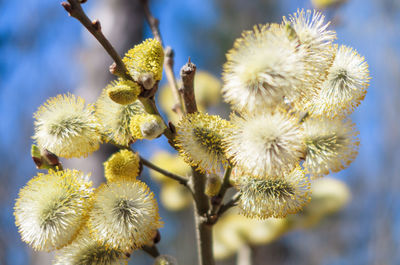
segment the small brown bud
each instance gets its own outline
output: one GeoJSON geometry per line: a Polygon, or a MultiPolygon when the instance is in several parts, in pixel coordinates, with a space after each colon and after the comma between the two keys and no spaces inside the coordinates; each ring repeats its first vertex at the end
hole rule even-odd
{"type": "Polygon", "coordinates": [[[33,160],[37,168],[40,169],[43,163],[41,159],[37,157],[32,157],[33,160]]]}
{"type": "Polygon", "coordinates": [[[158,229],[157,230],[156,234],[153,240],[154,244],[156,244],[160,242],[161,240],[161,235],[158,229]]]}
{"type": "Polygon", "coordinates": [[[174,134],[176,133],[176,128],[174,124],[170,121],[169,120],[168,125],[169,127],[171,132],[174,134]]]}
{"type": "Polygon", "coordinates": [[[101,26],[100,21],[96,19],[97,20],[93,20],[92,23],[93,26],[96,31],[101,31],[101,26]]]}
{"type": "Polygon", "coordinates": [[[72,5],[71,7],[70,3],[66,2],[62,2],[61,4],[64,8],[69,14],[70,15],[71,15],[72,9],[72,5]]]}
{"type": "Polygon", "coordinates": [[[54,166],[59,165],[59,159],[55,154],[51,152],[46,149],[43,152],[43,154],[44,158],[48,161],[49,165],[54,166]]]}

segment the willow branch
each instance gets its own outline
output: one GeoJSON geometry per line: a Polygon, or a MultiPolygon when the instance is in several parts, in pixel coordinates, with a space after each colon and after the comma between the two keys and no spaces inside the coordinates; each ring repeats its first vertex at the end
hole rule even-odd
{"type": "MultiPolygon", "coordinates": [[[[165,57],[164,64],[164,70],[166,74],[168,82],[174,96],[175,102],[173,109],[179,116],[183,115],[182,100],[179,94],[178,88],[175,77],[173,69],[174,63],[174,58],[173,60],[174,55],[173,51],[171,47],[165,47],[164,50],[165,57]]],[[[151,29],[154,38],[158,40],[163,47],[163,43],[159,28],[159,20],[153,16],[149,7],[149,0],[141,0],[143,6],[146,19],[151,29]]]]}
{"type": "Polygon", "coordinates": [[[237,205],[237,204],[240,199],[241,194],[238,192],[227,202],[226,203],[221,205],[217,214],[218,218],[223,215],[226,211],[233,207],[237,205]]]}
{"type": "Polygon", "coordinates": [[[191,64],[190,57],[188,61],[183,67],[182,66],[180,73],[182,81],[182,87],[178,89],[181,95],[182,95],[186,113],[192,113],[197,112],[197,108],[194,91],[194,80],[196,69],[196,65],[192,63],[191,64]]]}
{"type": "Polygon", "coordinates": [[[159,167],[155,165],[149,161],[140,156],[140,159],[143,165],[155,171],[160,173],[169,178],[173,179],[177,181],[181,184],[187,187],[188,187],[188,179],[186,178],[170,172],[159,167]]]}
{"type": "Polygon", "coordinates": [[[69,14],[70,16],[75,18],[94,36],[103,47],[113,60],[114,60],[115,64],[110,67],[110,71],[114,74],[122,77],[129,80],[133,80],[129,74],[127,69],[121,58],[115,49],[104,35],[101,29],[100,22],[97,20],[91,21],[87,16],[81,6],[81,2],[78,0],[68,0],[68,2],[63,2],[61,3],[64,8],[69,14]]]}
{"type": "Polygon", "coordinates": [[[194,195],[194,200],[196,233],[198,253],[199,265],[215,265],[213,253],[212,225],[209,224],[208,219],[208,212],[210,207],[208,197],[204,192],[206,183],[206,176],[192,168],[192,175],[191,182],[194,195]]]}
{"type": "Polygon", "coordinates": [[[165,53],[164,68],[168,82],[171,88],[174,97],[175,103],[173,107],[173,111],[174,111],[180,116],[184,115],[183,114],[183,101],[180,95],[173,70],[174,62],[174,53],[172,48],[168,46],[168,47],[165,48],[164,53],[165,53]]]}
{"type": "Polygon", "coordinates": [[[151,12],[149,6],[149,1],[147,0],[141,0],[143,7],[146,19],[151,29],[153,35],[155,39],[159,41],[162,46],[163,44],[159,28],[159,20],[154,17],[151,12]]]}
{"type": "MultiPolygon", "coordinates": [[[[205,188],[207,179],[206,175],[197,171],[195,167],[192,167],[192,175],[190,181],[194,199],[194,211],[196,231],[199,265],[215,265],[215,262],[213,254],[213,248],[212,227],[209,223],[208,213],[210,209],[209,197],[205,193],[205,188]]],[[[191,95],[183,97],[184,105],[189,107],[185,107],[185,113],[188,114],[197,112],[197,107],[194,94],[194,88],[193,83],[187,82],[188,83],[181,88],[181,95],[191,95]]],[[[194,69],[189,75],[181,71],[182,79],[190,77],[193,80],[195,72],[195,66],[194,69]]]]}

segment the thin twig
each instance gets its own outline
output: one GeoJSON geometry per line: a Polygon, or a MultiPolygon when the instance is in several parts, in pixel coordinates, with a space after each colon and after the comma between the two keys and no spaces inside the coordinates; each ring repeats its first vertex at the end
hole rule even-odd
{"type": "Polygon", "coordinates": [[[165,55],[164,66],[164,70],[166,74],[167,79],[172,91],[175,101],[175,103],[172,110],[178,114],[178,116],[182,116],[183,114],[183,101],[178,88],[173,70],[174,62],[174,53],[172,48],[168,46],[164,50],[165,55]]]}
{"type": "MultiPolygon", "coordinates": [[[[192,167],[192,174],[190,183],[192,187],[194,199],[194,211],[196,230],[196,234],[198,251],[199,265],[215,265],[213,253],[212,225],[209,224],[209,220],[208,213],[210,209],[209,197],[205,193],[206,175],[197,171],[195,167],[192,167]]],[[[181,95],[192,95],[183,98],[184,105],[187,106],[185,110],[187,114],[197,112],[197,107],[193,89],[194,89],[193,85],[187,85],[182,87],[181,95]]],[[[195,70],[190,75],[194,76],[195,70]]]]}
{"type": "Polygon", "coordinates": [[[241,195],[238,191],[227,203],[221,205],[221,206],[217,214],[218,218],[224,213],[231,208],[237,205],[238,200],[239,201],[241,195]]]}
{"type": "Polygon", "coordinates": [[[184,177],[177,175],[161,168],[155,165],[149,161],[140,156],[140,159],[143,165],[147,167],[164,175],[164,176],[168,177],[177,181],[181,184],[187,187],[188,187],[188,179],[184,177]]]}
{"type": "Polygon", "coordinates": [[[197,112],[197,107],[195,99],[194,88],[194,78],[196,70],[196,65],[191,62],[189,57],[188,62],[181,68],[180,73],[182,81],[182,87],[178,89],[181,95],[182,95],[186,113],[193,113],[197,112]]]}
{"type": "Polygon", "coordinates": [[[66,0],[69,2],[63,2],[61,3],[70,16],[76,18],[98,41],[103,47],[113,60],[114,60],[115,64],[110,67],[111,72],[114,74],[122,77],[129,80],[133,80],[129,74],[127,69],[121,58],[115,49],[104,35],[101,29],[100,22],[97,20],[91,21],[87,16],[83,10],[81,4],[79,0],[66,0]]]}
{"type": "Polygon", "coordinates": [[[149,1],[147,0],[141,0],[143,7],[146,19],[151,29],[153,35],[155,39],[159,41],[162,46],[163,44],[159,28],[159,20],[154,17],[151,12],[149,6],[149,1]]]}
{"type": "MultiPolygon", "coordinates": [[[[183,115],[182,103],[182,99],[180,97],[173,69],[174,63],[174,58],[173,60],[174,55],[173,51],[171,47],[165,47],[164,50],[165,57],[164,64],[164,70],[166,74],[168,82],[174,96],[175,102],[173,109],[179,116],[183,115]]],[[[158,40],[163,47],[163,43],[159,28],[159,21],[152,14],[150,9],[148,0],[141,0],[143,6],[146,19],[151,29],[154,38],[158,40]]]]}

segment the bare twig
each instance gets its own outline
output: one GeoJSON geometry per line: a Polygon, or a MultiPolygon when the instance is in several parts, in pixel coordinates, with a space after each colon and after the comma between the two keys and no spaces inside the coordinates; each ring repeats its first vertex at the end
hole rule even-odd
{"type": "MultiPolygon", "coordinates": [[[[171,47],[165,47],[164,50],[165,57],[164,64],[164,70],[166,74],[168,82],[173,93],[176,102],[173,109],[179,116],[183,115],[182,104],[182,100],[180,97],[173,69],[174,63],[173,59],[174,55],[173,51],[171,47]]],[[[163,45],[162,39],[159,28],[159,21],[153,16],[149,7],[149,0],[141,0],[144,10],[146,19],[148,22],[152,32],[153,36],[163,45]]]]}
{"type": "Polygon", "coordinates": [[[163,44],[163,43],[159,29],[159,20],[154,17],[151,12],[149,6],[149,1],[147,0],[141,0],[143,7],[146,19],[151,29],[153,35],[155,39],[159,41],[162,46],[163,44]]]}
{"type": "Polygon", "coordinates": [[[183,102],[181,96],[179,92],[174,73],[173,74],[174,58],[174,53],[171,47],[165,47],[164,54],[165,52],[164,68],[168,82],[171,88],[175,101],[175,103],[173,107],[173,111],[174,111],[180,116],[184,115],[183,114],[183,109],[182,111],[183,102]]]}
{"type": "MultiPolygon", "coordinates": [[[[192,167],[191,185],[192,187],[194,199],[196,234],[198,251],[199,265],[215,265],[213,253],[212,225],[209,224],[209,218],[208,213],[210,209],[210,204],[208,196],[205,193],[206,175],[197,171],[195,167],[192,167]]],[[[197,107],[194,94],[194,85],[189,81],[193,79],[195,72],[195,66],[191,65],[189,70],[181,71],[182,77],[188,83],[181,88],[181,94],[184,95],[183,98],[186,114],[197,112],[197,107]]],[[[190,59],[188,64],[191,64],[190,59]]]]}
{"type": "Polygon", "coordinates": [[[241,194],[238,192],[226,203],[222,205],[221,206],[217,214],[218,218],[228,210],[233,207],[236,206],[238,201],[239,201],[241,194]]]}
{"type": "Polygon", "coordinates": [[[133,80],[131,76],[128,73],[128,71],[121,58],[115,49],[104,35],[101,29],[100,21],[96,20],[92,21],[87,17],[81,6],[81,1],[77,0],[68,0],[68,2],[63,2],[61,3],[64,8],[69,14],[71,16],[77,19],[98,41],[103,47],[113,60],[114,60],[115,64],[110,67],[111,72],[116,75],[117,75],[129,80],[133,80]]]}
{"type": "Polygon", "coordinates": [[[190,57],[188,61],[183,67],[182,66],[180,73],[182,81],[182,87],[178,89],[183,98],[186,113],[193,113],[197,112],[197,108],[194,91],[194,78],[196,70],[196,65],[192,63],[191,64],[190,57]]]}
{"type": "Polygon", "coordinates": [[[161,168],[155,165],[149,161],[140,156],[140,159],[143,165],[147,167],[164,175],[164,176],[168,177],[177,181],[181,184],[187,187],[188,187],[188,179],[184,177],[177,175],[161,168]]]}

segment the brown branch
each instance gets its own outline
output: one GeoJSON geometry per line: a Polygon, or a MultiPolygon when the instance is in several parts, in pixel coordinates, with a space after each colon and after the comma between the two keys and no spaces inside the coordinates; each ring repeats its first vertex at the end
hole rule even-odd
{"type": "Polygon", "coordinates": [[[149,6],[149,1],[147,0],[141,0],[143,7],[146,19],[151,29],[153,35],[155,39],[159,41],[162,46],[163,44],[159,28],[159,20],[154,17],[151,12],[149,6]]]}
{"type": "Polygon", "coordinates": [[[184,115],[183,114],[183,108],[182,110],[183,103],[182,99],[180,95],[179,91],[173,71],[174,61],[174,53],[172,48],[168,46],[168,47],[165,48],[164,53],[165,53],[164,68],[168,82],[171,88],[175,101],[175,103],[173,107],[173,111],[174,111],[180,116],[184,115]]]}
{"type": "Polygon", "coordinates": [[[196,69],[196,65],[191,62],[189,57],[188,62],[182,67],[180,73],[182,81],[182,87],[178,89],[183,98],[186,113],[193,113],[197,112],[197,107],[195,98],[194,87],[194,80],[196,69]]]}
{"type": "Polygon", "coordinates": [[[222,205],[221,206],[217,214],[218,218],[228,210],[233,207],[237,205],[237,204],[240,199],[241,194],[238,192],[226,203],[222,205]]]}
{"type": "Polygon", "coordinates": [[[189,187],[188,184],[188,179],[184,177],[177,175],[161,168],[155,165],[149,161],[140,156],[140,159],[143,165],[151,169],[160,173],[169,178],[173,179],[177,181],[181,184],[187,187],[189,187]]]}
{"type": "MultiPolygon", "coordinates": [[[[174,96],[175,102],[173,109],[179,116],[183,116],[182,104],[182,100],[179,95],[178,88],[173,70],[174,62],[174,58],[173,60],[174,55],[173,51],[171,47],[165,47],[164,50],[165,57],[164,62],[164,70],[166,74],[167,79],[171,89],[174,96]]],[[[149,0],[141,0],[143,6],[146,19],[151,29],[154,38],[158,40],[163,47],[162,37],[160,33],[159,26],[159,21],[153,16],[149,7],[149,0]]]]}
{"type": "Polygon", "coordinates": [[[199,265],[215,265],[213,253],[212,224],[211,226],[208,222],[208,212],[210,207],[208,197],[205,193],[206,176],[192,168],[192,175],[191,182],[194,195],[194,207],[195,211],[194,216],[195,216],[196,234],[198,251],[199,265]]]}
{"type": "MultiPolygon", "coordinates": [[[[199,265],[215,265],[213,253],[212,225],[209,224],[209,218],[208,213],[210,209],[209,197],[205,193],[206,179],[206,175],[197,171],[195,167],[192,167],[191,185],[193,191],[194,201],[196,233],[198,251],[199,265]]],[[[197,112],[197,107],[195,99],[193,82],[196,66],[189,61],[182,69],[181,72],[183,83],[184,84],[179,91],[183,97],[182,96],[185,107],[185,114],[197,112]]]]}
{"type": "Polygon", "coordinates": [[[240,199],[240,193],[238,192],[227,202],[224,204],[220,205],[220,206],[217,213],[213,215],[209,215],[208,218],[207,224],[210,225],[214,225],[224,213],[230,209],[230,208],[235,207],[240,199]]]}
{"type": "Polygon", "coordinates": [[[68,13],[72,17],[76,18],[98,41],[103,47],[113,60],[116,63],[110,66],[110,71],[114,74],[129,80],[133,80],[129,74],[127,69],[121,58],[115,49],[104,35],[101,29],[100,22],[97,20],[91,21],[87,16],[81,6],[81,1],[77,0],[66,0],[69,2],[62,2],[61,4],[68,13]]]}

